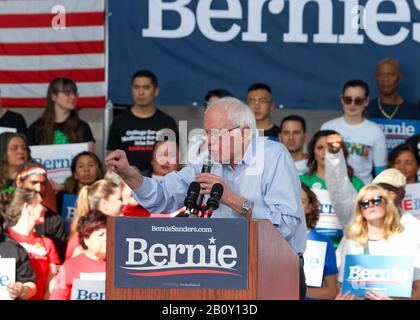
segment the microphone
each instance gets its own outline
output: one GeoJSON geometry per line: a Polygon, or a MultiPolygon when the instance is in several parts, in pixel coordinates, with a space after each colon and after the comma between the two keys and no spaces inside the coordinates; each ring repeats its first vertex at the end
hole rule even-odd
{"type": "Polygon", "coordinates": [[[186,208],[185,213],[186,216],[189,216],[194,208],[195,208],[196,203],[198,195],[199,197],[200,190],[201,188],[199,183],[195,181],[193,181],[189,186],[187,193],[187,195],[184,201],[184,204],[186,208]]]}
{"type": "Polygon", "coordinates": [[[210,192],[210,197],[207,201],[206,210],[208,210],[210,215],[211,215],[214,210],[218,209],[219,205],[219,202],[223,194],[224,188],[222,187],[224,186],[219,183],[215,183],[212,188],[210,192]]]}
{"type": "MultiPolygon", "coordinates": [[[[210,173],[212,164],[211,156],[209,155],[207,159],[205,159],[202,168],[201,173],[210,173]]],[[[198,216],[198,212],[202,210],[202,205],[204,197],[204,194],[200,194],[198,197],[195,208],[196,213],[198,216]]]]}

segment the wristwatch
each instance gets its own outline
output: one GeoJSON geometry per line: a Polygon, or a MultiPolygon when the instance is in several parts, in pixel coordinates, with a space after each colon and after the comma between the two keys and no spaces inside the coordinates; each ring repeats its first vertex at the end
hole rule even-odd
{"type": "Polygon", "coordinates": [[[252,213],[253,206],[253,202],[249,200],[245,199],[242,205],[241,213],[247,217],[248,218],[250,218],[252,213]]]}

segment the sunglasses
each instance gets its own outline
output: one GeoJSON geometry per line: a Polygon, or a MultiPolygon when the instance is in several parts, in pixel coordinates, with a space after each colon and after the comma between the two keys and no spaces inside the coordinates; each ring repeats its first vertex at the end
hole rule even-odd
{"type": "Polygon", "coordinates": [[[353,99],[352,97],[347,96],[343,96],[342,99],[343,103],[349,105],[351,105],[353,101],[355,105],[359,106],[363,105],[366,100],[366,98],[363,98],[357,97],[353,99]]]}
{"type": "Polygon", "coordinates": [[[377,196],[373,198],[368,200],[363,200],[359,202],[359,207],[363,210],[369,208],[370,203],[375,206],[379,206],[382,204],[383,200],[384,199],[380,196],[377,196]]]}

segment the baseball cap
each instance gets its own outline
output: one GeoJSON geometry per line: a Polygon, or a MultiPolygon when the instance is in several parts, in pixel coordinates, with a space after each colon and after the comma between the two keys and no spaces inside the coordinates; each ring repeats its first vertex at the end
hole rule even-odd
{"type": "Polygon", "coordinates": [[[406,184],[406,178],[400,171],[396,169],[391,168],[383,171],[378,175],[375,178],[372,182],[372,183],[376,184],[385,183],[383,184],[388,184],[392,186],[397,188],[404,187],[406,184]]]}

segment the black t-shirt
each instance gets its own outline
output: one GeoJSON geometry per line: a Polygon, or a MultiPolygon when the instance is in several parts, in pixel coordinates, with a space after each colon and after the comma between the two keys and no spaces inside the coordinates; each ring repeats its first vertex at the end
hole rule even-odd
{"type": "Polygon", "coordinates": [[[36,232],[40,235],[50,238],[53,242],[59,255],[61,262],[63,262],[65,257],[65,253],[67,244],[63,221],[62,217],[58,214],[48,209],[45,215],[45,220],[44,224],[37,224],[35,227],[36,232]]]}
{"type": "Polygon", "coordinates": [[[27,282],[31,282],[35,283],[36,279],[32,264],[25,249],[13,239],[5,233],[2,235],[0,235],[0,258],[16,258],[16,282],[20,282],[24,283],[27,282]]]}
{"type": "MultiPolygon", "coordinates": [[[[52,144],[62,144],[71,143],[69,137],[64,133],[67,120],[64,122],[54,124],[54,140],[52,144]]],[[[40,118],[30,125],[28,132],[29,136],[28,137],[30,145],[40,145],[40,142],[37,137],[40,130],[42,130],[42,126],[40,120],[40,118]]],[[[79,121],[79,125],[82,129],[83,137],[81,141],[76,141],[73,143],[79,143],[86,142],[95,141],[95,140],[91,131],[89,124],[84,121],[80,119],[79,121]]]]}
{"type": "Polygon", "coordinates": [[[264,130],[264,136],[267,137],[273,138],[278,141],[279,139],[280,129],[281,128],[274,124],[272,128],[264,130]]]}
{"type": "MultiPolygon", "coordinates": [[[[405,101],[399,106],[397,111],[395,111],[397,107],[396,105],[392,105],[381,103],[382,109],[390,116],[395,112],[391,119],[419,120],[420,120],[420,110],[418,106],[414,103],[405,101]]],[[[367,112],[368,118],[375,118],[386,119],[386,117],[381,111],[379,107],[377,97],[376,99],[371,100],[367,108],[367,112]]]]}
{"type": "Polygon", "coordinates": [[[111,126],[108,139],[107,150],[112,151],[117,149],[121,149],[125,151],[130,165],[134,165],[141,171],[151,170],[151,163],[154,145],[156,141],[158,131],[167,128],[173,130],[177,135],[177,127],[173,118],[161,111],[157,109],[155,113],[149,118],[140,118],[135,116],[130,109],[116,117],[111,126]]]}
{"type": "Polygon", "coordinates": [[[22,133],[28,136],[28,132],[26,122],[23,116],[17,113],[7,110],[5,114],[0,118],[0,126],[3,127],[7,127],[16,128],[17,132],[22,133]]]}

